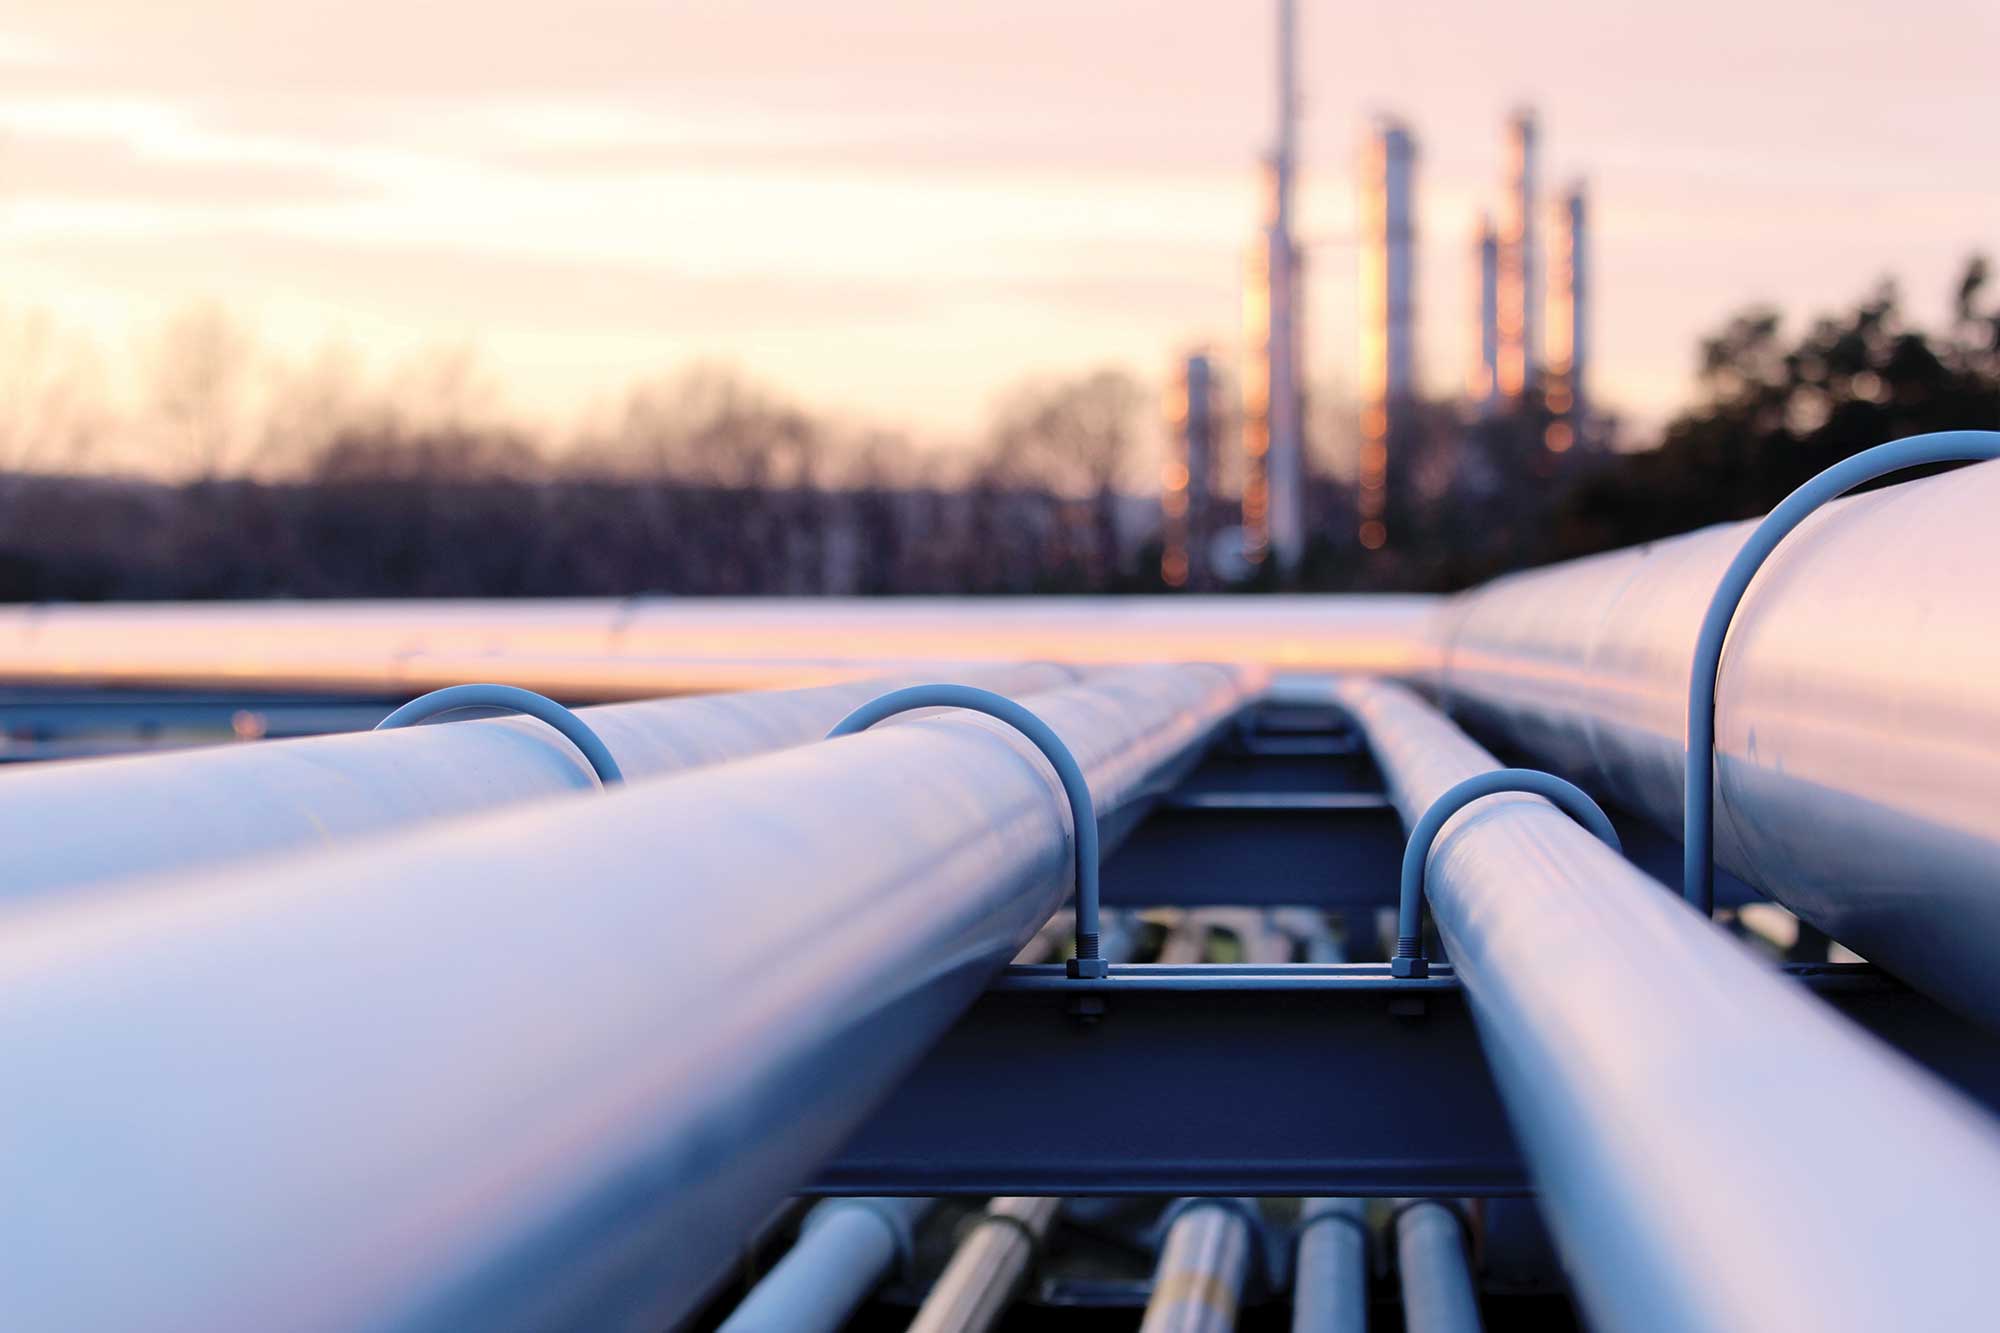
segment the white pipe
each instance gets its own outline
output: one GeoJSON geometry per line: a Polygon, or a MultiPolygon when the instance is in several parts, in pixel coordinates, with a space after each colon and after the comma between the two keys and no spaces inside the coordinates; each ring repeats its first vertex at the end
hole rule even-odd
{"type": "MultiPolygon", "coordinates": [[[[1787,538],[1752,584],[1729,633],[1717,690],[1714,844],[1721,864],[1845,945],[1963,1011],[2000,1023],[2000,822],[2000,644],[1991,612],[2000,557],[2000,463],[1984,463],[1830,504],[1787,538]]],[[[1722,574],[1751,527],[1735,525],[1510,577],[1454,600],[1446,618],[1438,690],[1447,709],[1470,729],[1576,781],[1680,838],[1689,674],[1697,626],[1722,574]]]]}
{"type": "MultiPolygon", "coordinates": [[[[328,847],[358,837],[498,806],[595,791],[590,770],[568,741],[541,722],[512,718],[456,722],[424,727],[0,769],[0,845],[7,848],[7,874],[0,878],[0,905],[90,883],[220,864],[256,856],[328,847]]],[[[651,778],[817,740],[852,708],[911,679],[905,677],[818,688],[636,703],[580,710],[632,781],[651,778]]],[[[963,674],[961,681],[1020,695],[1073,682],[1080,673],[1062,667],[1023,665],[984,668],[963,674]]]]}
{"type": "MultiPolygon", "coordinates": [[[[0,1064],[18,1095],[0,1101],[0,1273],[10,1330],[421,1330],[672,1325],[775,1202],[805,1182],[1051,914],[1070,889],[1074,854],[1065,797],[1033,746],[990,719],[947,715],[596,795],[459,819],[330,852],[13,911],[0,932],[0,1064]]],[[[1261,685],[1256,673],[1194,667],[1142,669],[1037,699],[1036,711],[1075,752],[1106,827],[1115,829],[1261,685]]]]}

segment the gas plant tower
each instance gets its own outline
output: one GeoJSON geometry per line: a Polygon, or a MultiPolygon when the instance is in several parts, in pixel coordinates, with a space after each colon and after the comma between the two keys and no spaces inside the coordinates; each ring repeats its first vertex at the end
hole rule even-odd
{"type": "Polygon", "coordinates": [[[1243,487],[1245,554],[1253,563],[1271,560],[1281,582],[1295,575],[1304,551],[1302,400],[1299,384],[1301,261],[1293,230],[1297,106],[1295,51],[1296,23],[1295,0],[1278,0],[1278,109],[1276,141],[1266,164],[1266,223],[1252,258],[1246,293],[1246,321],[1250,355],[1244,383],[1243,440],[1246,466],[1243,487]]]}

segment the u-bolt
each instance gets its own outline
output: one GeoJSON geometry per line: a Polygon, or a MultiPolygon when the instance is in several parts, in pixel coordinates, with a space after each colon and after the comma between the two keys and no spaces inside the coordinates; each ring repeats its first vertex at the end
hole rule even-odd
{"type": "Polygon", "coordinates": [[[1429,852],[1442,826],[1468,804],[1486,796],[1505,793],[1523,793],[1541,796],[1570,815],[1601,841],[1622,854],[1622,845],[1607,816],[1594,800],[1575,785],[1555,775],[1537,770],[1511,768],[1488,771],[1460,781],[1438,797],[1413,826],[1403,857],[1401,868],[1397,949],[1390,966],[1393,977],[1422,978],[1429,975],[1429,961],[1424,952],[1421,917],[1429,852]]]}
{"type": "Polygon", "coordinates": [[[889,717],[914,709],[944,707],[976,711],[1007,723],[1033,743],[1053,767],[1070,803],[1075,843],[1076,918],[1075,956],[1067,965],[1072,978],[1102,978],[1108,975],[1108,962],[1101,956],[1099,917],[1099,847],[1097,822],[1087,780],[1069,749],[1050,727],[1032,712],[1004,695],[965,685],[942,683],[905,687],[883,695],[855,709],[828,732],[828,739],[858,733],[889,717]]]}
{"type": "Polygon", "coordinates": [[[502,708],[541,720],[567,737],[583,755],[604,786],[623,783],[622,771],[600,737],[574,712],[543,695],[522,688],[496,684],[466,684],[434,690],[399,707],[377,724],[374,730],[398,729],[413,725],[445,712],[474,707],[502,708]]]}
{"type": "Polygon", "coordinates": [[[1700,623],[1690,675],[1684,779],[1684,899],[1705,915],[1712,914],[1714,898],[1713,826],[1716,704],[1720,659],[1731,622],[1756,573],[1787,535],[1822,505],[1863,484],[1895,472],[1935,463],[1984,461],[2000,458],[2000,431],[1946,431],[1913,436],[1868,449],[1828,468],[1791,493],[1758,524],[1723,574],[1700,623]]]}

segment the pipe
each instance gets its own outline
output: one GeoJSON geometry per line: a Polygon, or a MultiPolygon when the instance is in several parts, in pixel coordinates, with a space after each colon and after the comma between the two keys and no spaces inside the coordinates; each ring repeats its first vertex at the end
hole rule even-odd
{"type": "MultiPolygon", "coordinates": [[[[984,719],[952,714],[568,801],[492,812],[283,862],[14,910],[0,933],[0,1066],[23,1095],[0,1102],[0,1285],[15,1330],[427,1330],[671,1326],[772,1204],[808,1180],[1052,913],[1071,888],[1067,803],[1031,746],[984,719]]],[[[1214,667],[1140,668],[1037,698],[1037,710],[1082,763],[1108,837],[1126,825],[1261,685],[1259,673],[1214,667]]]]}
{"type": "MultiPolygon", "coordinates": [[[[258,855],[320,848],[413,823],[596,788],[589,767],[538,720],[493,719],[396,731],[306,738],[111,759],[23,766],[0,771],[0,845],[8,849],[8,873],[0,879],[0,905],[95,881],[210,866],[258,855]]],[[[655,701],[578,710],[635,781],[816,740],[848,710],[900,682],[875,680],[805,690],[655,701]]],[[[1077,672],[1051,666],[986,668],[970,677],[992,687],[1024,694],[1075,681],[1077,672]]]]}
{"type": "MultiPolygon", "coordinates": [[[[1828,504],[1784,539],[1750,586],[1730,627],[1717,690],[1714,840],[1719,863],[1840,942],[1964,1013],[1999,1024],[2000,882],[2000,648],[1987,613],[2000,560],[2000,463],[1987,462],[1828,504]]],[[[1506,578],[1453,600],[1442,623],[1441,701],[1468,729],[1569,778],[1680,838],[1690,664],[1704,610],[1754,526],[1740,523],[1506,578]]]]}
{"type": "Polygon", "coordinates": [[[1407,1201],[1397,1213],[1395,1233],[1406,1329],[1411,1333],[1479,1333],[1482,1327],[1477,1296],[1464,1243],[1464,1227],[1459,1215],[1447,1204],[1432,1200],[1407,1201]]]}
{"type": "Polygon", "coordinates": [[[997,1323],[1032,1272],[1037,1255],[1061,1209],[1062,1200],[1051,1197],[1010,1197],[993,1199],[961,1241],[908,1328],[910,1333],[984,1333],[997,1323]]]}
{"type": "Polygon", "coordinates": [[[1254,1249],[1257,1206],[1255,1200],[1190,1198],[1176,1201],[1171,1211],[1140,1333],[1229,1333],[1235,1326],[1238,1307],[1250,1275],[1254,1249]]]}
{"type": "Polygon", "coordinates": [[[1305,1199],[1297,1234],[1292,1333],[1366,1333],[1368,1312],[1368,1226],[1365,1200],[1346,1198],[1305,1199]]]}
{"type": "Polygon", "coordinates": [[[1721,654],[1734,615],[1758,571],[1787,535],[1828,501],[1887,474],[1929,464],[2000,458],[2000,431],[1950,431],[1905,438],[1863,451],[1823,470],[1791,493],[1752,529],[1730,562],[1703,613],[1691,659],[1686,744],[1683,892],[1690,902],[1706,915],[1713,912],[1714,892],[1712,779],[1715,754],[1714,720],[1721,654]]]}
{"type": "Polygon", "coordinates": [[[913,670],[927,679],[957,678],[966,664],[1049,660],[1110,666],[1149,662],[1238,661],[1297,671],[1413,671],[1428,665],[1427,621],[1439,602],[1430,596],[1311,596],[1258,597],[870,598],[670,598],[456,601],[415,600],[27,606],[0,609],[0,680],[18,682],[159,684],[240,687],[246,684],[415,693],[468,680],[497,680],[571,700],[651,698],[666,693],[807,687],[913,670]]]}
{"type": "Polygon", "coordinates": [[[935,1200],[906,1198],[845,1198],[822,1201],[808,1214],[796,1243],[723,1322],[717,1333],[837,1333],[856,1309],[899,1265],[908,1268],[914,1253],[913,1230],[935,1200]]]}
{"type": "MultiPolygon", "coordinates": [[[[1561,1251],[1592,1326],[1607,1330],[1947,1327],[1987,1307],[1990,1238],[2000,1234],[2000,1131],[1983,1111],[1798,987],[1538,797],[1495,796],[1447,824],[1429,856],[1428,897],[1561,1251]]],[[[1412,823],[1445,788],[1497,762],[1413,694],[1389,683],[1344,682],[1331,690],[1362,725],[1403,819],[1412,823]]]]}

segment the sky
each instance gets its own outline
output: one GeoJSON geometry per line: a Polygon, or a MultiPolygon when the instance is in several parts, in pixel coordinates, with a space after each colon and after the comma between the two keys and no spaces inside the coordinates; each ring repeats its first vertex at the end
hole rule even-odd
{"type": "MultiPolygon", "coordinates": [[[[382,366],[439,348],[471,349],[517,410],[555,422],[605,404],[630,382],[701,362],[729,363],[811,405],[944,438],[970,438],[1010,382],[1115,363],[1157,380],[1190,344],[1240,351],[1243,264],[1259,211],[1258,156],[1270,138],[1273,16],[1255,0],[648,0],[644,3],[435,0],[0,0],[0,307],[37,310],[119,352],[194,302],[219,301],[276,350],[303,358],[331,342],[382,366]]],[[[1999,248],[2000,7],[1989,0],[1684,0],[1679,5],[1301,1],[1302,232],[1311,246],[1306,344],[1311,381],[1337,395],[1355,380],[1351,170],[1371,114],[1395,112],[1419,137],[1420,378],[1438,393],[1460,385],[1470,352],[1471,228],[1497,192],[1503,117],[1519,101],[1540,110],[1548,183],[1586,179],[1594,210],[1596,397],[1645,427],[1689,399],[1696,339],[1751,302],[1805,315],[1851,302],[1883,275],[1898,278],[1916,315],[1935,318],[1966,255],[1999,248]]]]}

